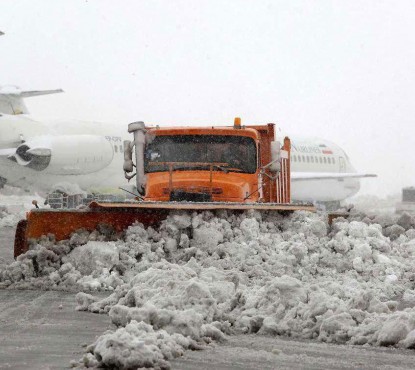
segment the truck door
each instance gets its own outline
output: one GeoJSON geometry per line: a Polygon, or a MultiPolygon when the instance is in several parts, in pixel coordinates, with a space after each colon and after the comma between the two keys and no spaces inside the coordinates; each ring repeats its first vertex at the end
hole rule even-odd
{"type": "Polygon", "coordinates": [[[341,157],[340,155],[339,160],[339,172],[346,172],[346,165],[344,157],[341,157]]]}

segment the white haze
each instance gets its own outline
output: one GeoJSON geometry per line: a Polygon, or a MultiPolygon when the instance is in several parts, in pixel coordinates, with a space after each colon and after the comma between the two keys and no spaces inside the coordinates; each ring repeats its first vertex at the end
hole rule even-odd
{"type": "Polygon", "coordinates": [[[284,131],[324,137],[337,143],[348,152],[357,170],[377,173],[379,178],[362,180],[362,192],[383,195],[399,192],[401,187],[414,184],[413,144],[415,107],[415,53],[413,38],[415,31],[415,2],[411,1],[109,1],[39,1],[1,0],[0,5],[0,29],[7,34],[0,38],[0,85],[15,84],[27,89],[64,88],[65,94],[28,100],[27,104],[34,116],[70,117],[89,120],[114,121],[125,131],[127,122],[138,120],[166,125],[173,124],[202,124],[231,123],[234,116],[240,115],[245,123],[277,122],[284,131]]]}

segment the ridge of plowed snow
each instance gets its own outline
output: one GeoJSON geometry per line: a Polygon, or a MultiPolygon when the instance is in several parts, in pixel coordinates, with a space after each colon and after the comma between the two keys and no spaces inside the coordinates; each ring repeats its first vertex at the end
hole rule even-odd
{"type": "Polygon", "coordinates": [[[130,227],[123,236],[113,234],[110,229],[103,227],[91,233],[81,231],[74,234],[69,241],[55,243],[51,235],[33,243],[31,250],[0,271],[0,282],[4,287],[23,288],[62,289],[80,291],[77,296],[78,309],[108,314],[118,329],[104,334],[90,347],[82,362],[86,366],[102,365],[129,368],[144,366],[169,367],[166,361],[182,354],[187,349],[202,346],[214,340],[223,340],[228,333],[256,333],[318,339],[325,342],[415,347],[415,239],[414,220],[409,214],[373,216],[353,212],[348,220],[337,218],[329,230],[324,216],[305,212],[297,212],[287,218],[273,213],[246,212],[238,215],[225,212],[177,213],[172,212],[157,230],[137,225],[130,227]],[[99,299],[90,294],[95,290],[114,291],[107,298],[99,299]]]}

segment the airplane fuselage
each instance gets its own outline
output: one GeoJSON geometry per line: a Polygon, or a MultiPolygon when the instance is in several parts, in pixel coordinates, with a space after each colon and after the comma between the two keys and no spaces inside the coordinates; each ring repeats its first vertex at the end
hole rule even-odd
{"type": "MultiPolygon", "coordinates": [[[[356,172],[344,150],[334,143],[318,138],[297,138],[292,138],[291,159],[291,171],[295,173],[352,173],[356,172]]],[[[360,188],[360,180],[357,178],[342,178],[340,179],[312,179],[305,181],[292,181],[292,195],[293,199],[307,201],[313,201],[330,202],[342,200],[352,196],[358,192],[360,188]]]]}

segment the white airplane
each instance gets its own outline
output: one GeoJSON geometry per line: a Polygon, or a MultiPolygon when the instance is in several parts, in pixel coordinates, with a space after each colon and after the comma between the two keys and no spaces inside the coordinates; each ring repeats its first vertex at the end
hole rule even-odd
{"type": "MultiPolygon", "coordinates": [[[[31,118],[22,98],[61,92],[63,90],[29,91],[21,91],[15,87],[0,89],[0,186],[6,184],[26,189],[47,192],[53,184],[64,182],[78,184],[82,189],[97,192],[106,192],[124,185],[126,181],[123,176],[123,141],[131,139],[123,124],[71,121],[40,122],[31,118]]],[[[376,176],[374,175],[356,172],[347,155],[338,145],[318,138],[298,139],[294,137],[292,141],[291,161],[292,199],[299,201],[312,201],[337,206],[339,202],[357,193],[360,187],[359,178],[376,176]]]]}
{"type": "Polygon", "coordinates": [[[356,194],[360,188],[360,179],[367,177],[375,177],[378,175],[357,172],[352,165],[348,156],[345,151],[336,144],[320,138],[303,138],[293,137],[291,141],[291,182],[292,196],[293,200],[316,202],[323,204],[328,208],[333,209],[337,209],[340,205],[341,201],[356,194]]]}

